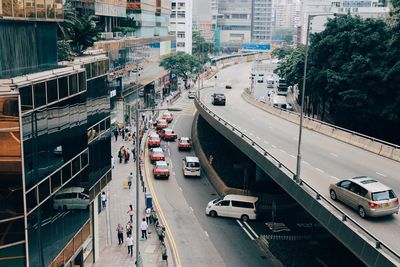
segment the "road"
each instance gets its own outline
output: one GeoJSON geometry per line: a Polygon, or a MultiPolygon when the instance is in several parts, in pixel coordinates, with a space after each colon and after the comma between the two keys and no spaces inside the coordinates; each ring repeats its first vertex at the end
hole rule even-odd
{"type": "MultiPolygon", "coordinates": [[[[296,163],[298,132],[298,125],[292,123],[261,110],[246,102],[241,96],[244,87],[250,87],[249,75],[251,67],[251,62],[230,67],[220,71],[218,75],[217,88],[209,88],[202,91],[201,99],[210,109],[224,119],[244,132],[295,173],[296,163]],[[212,106],[210,96],[214,91],[226,93],[227,101],[226,106],[212,106]],[[225,82],[234,85],[232,90],[224,89],[225,82]]],[[[329,198],[328,188],[330,183],[334,183],[341,179],[362,175],[367,175],[393,188],[400,195],[400,163],[377,155],[318,133],[305,129],[303,133],[302,150],[302,178],[313,187],[322,195],[329,198]]],[[[356,212],[337,202],[339,207],[347,211],[349,215],[382,241],[400,254],[400,220],[399,215],[373,219],[360,219],[356,212]]]]}
{"type": "MultiPolygon", "coordinates": [[[[182,172],[182,159],[188,155],[194,155],[194,152],[179,152],[177,148],[177,142],[162,142],[162,146],[166,153],[172,174],[168,180],[156,180],[151,176],[150,181],[155,191],[156,197],[166,218],[175,241],[182,265],[191,267],[214,266],[218,267],[229,266],[260,266],[267,267],[272,265],[263,252],[259,250],[258,245],[245,233],[236,220],[224,218],[212,218],[205,215],[205,209],[207,202],[219,196],[203,174],[200,178],[184,178],[182,172]]],[[[173,106],[184,109],[176,114],[171,126],[179,136],[191,136],[191,126],[193,121],[195,109],[192,100],[188,99],[185,92],[184,96],[173,106]]]]}

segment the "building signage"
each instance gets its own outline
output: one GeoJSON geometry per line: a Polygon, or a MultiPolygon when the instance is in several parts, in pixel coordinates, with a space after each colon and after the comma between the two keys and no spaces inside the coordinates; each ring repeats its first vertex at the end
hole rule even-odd
{"type": "Polygon", "coordinates": [[[253,51],[267,51],[271,49],[271,45],[268,43],[246,43],[242,45],[242,50],[253,51]]]}

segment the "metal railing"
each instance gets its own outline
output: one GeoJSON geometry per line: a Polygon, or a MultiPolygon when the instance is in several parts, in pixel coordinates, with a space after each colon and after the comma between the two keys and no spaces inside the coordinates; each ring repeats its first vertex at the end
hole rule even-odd
{"type": "MultiPolygon", "coordinates": [[[[303,180],[300,180],[299,186],[305,190],[304,186],[308,189],[307,191],[310,195],[311,191],[314,195],[314,198],[319,201],[322,200],[339,213],[340,218],[344,222],[351,222],[355,226],[371,240],[375,243],[375,249],[381,249],[390,254],[394,258],[398,261],[400,261],[400,255],[396,252],[389,246],[384,243],[377,237],[371,233],[355,220],[348,215],[348,214],[338,207],[328,199],[320,194],[317,190],[303,180]]],[[[251,144],[255,148],[265,157],[266,157],[285,173],[289,177],[291,177],[295,182],[295,173],[292,171],[266,150],[262,147],[255,141],[236,127],[217,115],[212,111],[196,97],[195,101],[198,107],[199,106],[216,120],[227,128],[231,128],[232,132],[241,137],[245,142],[251,144]]]]}

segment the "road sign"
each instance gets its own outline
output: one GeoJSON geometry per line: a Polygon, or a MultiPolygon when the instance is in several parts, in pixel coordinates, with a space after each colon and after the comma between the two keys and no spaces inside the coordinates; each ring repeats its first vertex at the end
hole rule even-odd
{"type": "Polygon", "coordinates": [[[242,50],[253,51],[267,51],[271,49],[271,45],[268,43],[246,43],[242,45],[242,50]]]}

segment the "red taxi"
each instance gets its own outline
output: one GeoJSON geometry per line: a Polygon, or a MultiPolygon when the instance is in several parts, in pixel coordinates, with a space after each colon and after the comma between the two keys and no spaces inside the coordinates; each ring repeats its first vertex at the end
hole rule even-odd
{"type": "Polygon", "coordinates": [[[172,113],[168,112],[164,112],[161,118],[162,119],[166,120],[168,123],[172,122],[173,118],[173,117],[172,113]]]}
{"type": "Polygon", "coordinates": [[[168,122],[164,119],[160,119],[157,121],[156,128],[157,130],[164,129],[162,128],[167,128],[168,126],[168,122]]]}
{"type": "Polygon", "coordinates": [[[192,144],[191,139],[187,137],[180,137],[178,140],[178,150],[191,150],[192,144]]]}
{"type": "Polygon", "coordinates": [[[148,139],[148,147],[159,147],[160,145],[160,138],[158,134],[154,133],[150,135],[148,139]]]}
{"type": "Polygon", "coordinates": [[[170,173],[167,162],[165,161],[156,161],[155,168],[154,166],[153,172],[154,178],[164,178],[168,179],[170,174],[170,173]]]}
{"type": "Polygon", "coordinates": [[[160,147],[151,149],[150,154],[150,159],[151,163],[153,163],[157,161],[163,161],[165,160],[165,156],[163,151],[162,148],[158,148],[160,147]]]}
{"type": "Polygon", "coordinates": [[[173,130],[169,128],[164,128],[166,129],[162,129],[159,133],[159,134],[161,138],[162,139],[168,141],[175,141],[177,139],[177,135],[173,130]]]}

